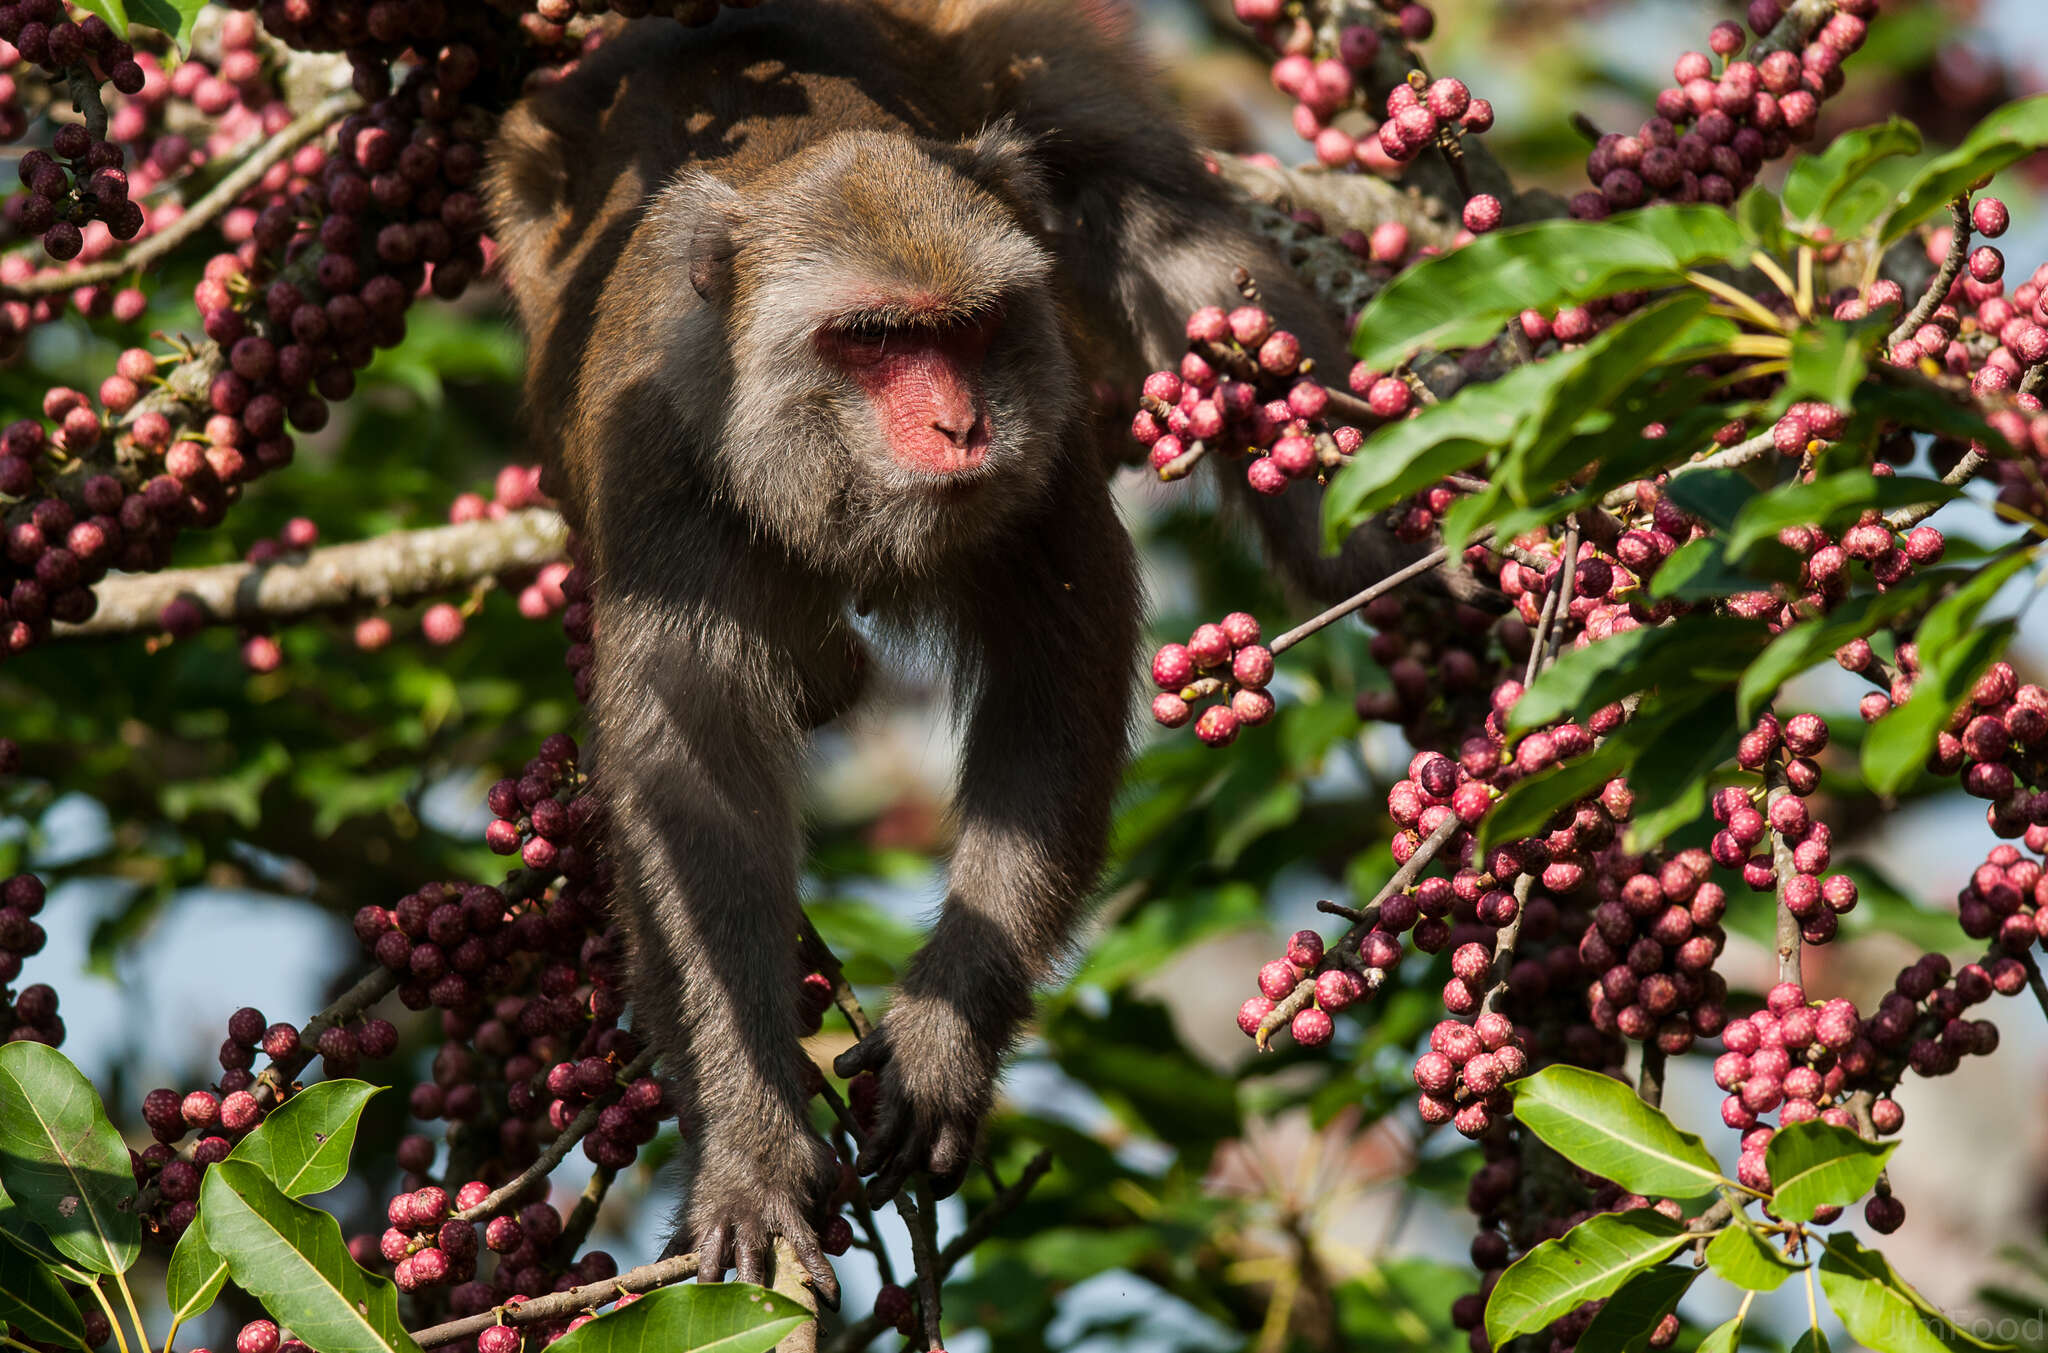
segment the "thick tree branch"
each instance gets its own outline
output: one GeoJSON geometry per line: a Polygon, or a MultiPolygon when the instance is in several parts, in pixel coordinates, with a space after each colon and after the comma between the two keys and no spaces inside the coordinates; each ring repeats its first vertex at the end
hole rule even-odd
{"type": "Polygon", "coordinates": [[[177,597],[189,597],[215,623],[282,620],[342,607],[389,604],[458,588],[495,575],[537,566],[564,557],[568,529],[560,516],[549,508],[514,511],[499,519],[391,533],[365,540],[313,550],[302,558],[265,564],[240,563],[156,573],[112,575],[96,587],[100,607],[88,621],[55,627],[56,637],[98,637],[159,630],[164,607],[177,597]]]}
{"type": "Polygon", "coordinates": [[[553,1293],[413,1332],[414,1341],[425,1349],[472,1337],[495,1325],[523,1326],[561,1319],[612,1301],[622,1294],[650,1291],[688,1278],[697,1272],[697,1255],[691,1252],[632,1269],[613,1278],[553,1293]]]}

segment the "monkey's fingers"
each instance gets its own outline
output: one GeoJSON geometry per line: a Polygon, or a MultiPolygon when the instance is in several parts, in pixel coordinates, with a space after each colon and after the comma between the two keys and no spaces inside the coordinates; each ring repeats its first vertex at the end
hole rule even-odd
{"type": "Polygon", "coordinates": [[[741,1232],[736,1244],[735,1261],[738,1281],[758,1285],[766,1285],[767,1279],[765,1256],[767,1245],[765,1238],[753,1226],[741,1227],[741,1232]]]}
{"type": "Polygon", "coordinates": [[[721,1282],[728,1267],[727,1258],[731,1243],[731,1229],[728,1223],[718,1222],[707,1231],[698,1248],[699,1257],[697,1275],[698,1283],[721,1282]]]}
{"type": "Polygon", "coordinates": [[[821,1306],[832,1311],[839,1310],[841,1295],[836,1276],[816,1236],[809,1228],[800,1227],[786,1234],[786,1238],[800,1263],[804,1266],[821,1306]]]}
{"type": "Polygon", "coordinates": [[[885,1101],[878,1115],[874,1128],[865,1139],[855,1161],[855,1172],[861,1175],[870,1174],[882,1168],[901,1153],[900,1149],[907,1136],[909,1116],[893,1103],[885,1101]]]}
{"type": "Polygon", "coordinates": [[[870,1208],[880,1207],[895,1197],[901,1190],[913,1169],[914,1163],[909,1152],[899,1152],[886,1161],[870,1183],[867,1196],[870,1208]]]}
{"type": "Polygon", "coordinates": [[[863,1071],[878,1071],[889,1059],[889,1049],[887,1037],[871,1035],[836,1056],[833,1066],[835,1074],[843,1080],[850,1080],[863,1071]]]}
{"type": "Polygon", "coordinates": [[[929,1155],[928,1170],[934,1198],[950,1197],[960,1187],[971,1164],[974,1140],[973,1130],[958,1123],[947,1122],[941,1126],[929,1155]]]}

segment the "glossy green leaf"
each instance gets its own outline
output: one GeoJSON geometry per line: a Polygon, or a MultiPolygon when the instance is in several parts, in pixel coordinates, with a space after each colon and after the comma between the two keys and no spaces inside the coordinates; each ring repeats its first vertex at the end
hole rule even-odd
{"type": "Polygon", "coordinates": [[[1977,182],[1992,175],[2048,144],[2048,94],[2009,103],[1986,116],[1955,149],[1926,163],[1901,196],[1879,232],[1880,243],[1889,246],[1977,182]]]}
{"type": "MultiPolygon", "coordinates": [[[[345,1177],[360,1115],[370,1099],[383,1088],[345,1078],[308,1086],[269,1114],[255,1131],[244,1137],[228,1157],[255,1165],[288,1197],[302,1197],[336,1187],[345,1177]]],[[[206,1241],[203,1208],[175,1245],[166,1276],[167,1298],[177,1319],[187,1321],[210,1307],[228,1277],[228,1266],[206,1241]]]]}
{"type": "Polygon", "coordinates": [[[1681,1224],[1647,1208],[1630,1212],[1596,1214],[1557,1239],[1544,1241],[1505,1270],[1487,1302],[1484,1328],[1496,1348],[1512,1337],[1540,1329],[1584,1302],[1612,1295],[1637,1274],[1665,1261],[1690,1239],[1681,1224]]]}
{"type": "Polygon", "coordinates": [[[1699,819],[1705,812],[1709,779],[1737,750],[1742,729],[1734,723],[1734,695],[1730,688],[1703,684],[1686,717],[1665,722],[1656,736],[1639,754],[1629,780],[1634,797],[1633,813],[1626,827],[1625,843],[1631,851],[1647,851],[1661,844],[1665,837],[1699,819]]]}
{"type": "Polygon", "coordinates": [[[1784,184],[1784,206],[1802,226],[1828,225],[1839,238],[1851,234],[1869,222],[1836,215],[1836,208],[1866,180],[1872,166],[1888,158],[1918,153],[1923,142],[1915,125],[1895,116],[1884,123],[1852,129],[1840,135],[1821,153],[1796,157],[1784,184]]]}
{"type": "Polygon", "coordinates": [[[14,1245],[0,1245],[0,1333],[10,1325],[18,1327],[27,1340],[85,1348],[83,1321],[77,1305],[48,1268],[14,1245]]]}
{"type": "Polygon", "coordinates": [[[1578,1341],[1591,1353],[1596,1349],[1608,1353],[1645,1353],[1656,1327],[1673,1311],[1701,1271],[1690,1266],[1663,1264],[1638,1273],[1605,1302],[1578,1341]]]}
{"type": "Polygon", "coordinates": [[[203,1208],[176,1241],[166,1271],[166,1298],[173,1319],[181,1323],[192,1319],[209,1309],[217,1298],[229,1275],[228,1265],[212,1248],[205,1236],[203,1208]]]}
{"type": "Polygon", "coordinates": [[[1666,495],[1685,512],[1720,530],[1732,528],[1742,508],[1760,491],[1748,478],[1736,470],[1716,468],[1692,470],[1672,475],[1665,487],[1666,495]]]}
{"type": "Polygon", "coordinates": [[[92,1278],[89,1272],[70,1263],[51,1243],[46,1232],[29,1217],[27,1213],[6,1194],[4,1187],[0,1187],[0,1245],[10,1246],[23,1252],[66,1279],[77,1282],[90,1282],[92,1278]]]}
{"type": "Polygon", "coordinates": [[[419,1353],[398,1315],[396,1289],[388,1280],[365,1271],[350,1257],[338,1223],[327,1213],[288,1198],[253,1164],[228,1158],[206,1170],[201,1197],[208,1241],[228,1264],[234,1282],[261,1302],[265,1310],[318,1353],[419,1353]]]}
{"type": "Polygon", "coordinates": [[[206,0],[125,0],[130,22],[155,28],[171,36],[181,52],[189,50],[193,28],[199,13],[205,6],[206,0]]]}
{"type": "Polygon", "coordinates": [[[1476,838],[1481,852],[1500,842],[1516,840],[1543,831],[1550,818],[1561,809],[1599,791],[1610,780],[1627,771],[1642,733],[1631,723],[1587,755],[1562,766],[1540,772],[1517,781],[1481,820],[1476,838]]]}
{"type": "Polygon", "coordinates": [[[230,1159],[244,1160],[260,1168],[287,1197],[295,1198],[319,1193],[336,1186],[345,1178],[359,1120],[366,1105],[382,1088],[355,1079],[316,1082],[297,1093],[267,1116],[258,1129],[244,1138],[231,1152],[230,1159]]]}
{"type": "Polygon", "coordinates": [[[1745,503],[1729,535],[1726,548],[1731,557],[1738,557],[1761,541],[1773,539],[1786,527],[1811,524],[1833,532],[1857,519],[1866,510],[1884,511],[1921,503],[1949,501],[1961,492],[1934,479],[1915,476],[1877,476],[1859,468],[1821,477],[1809,482],[1788,484],[1757,495],[1745,503]]]}
{"type": "Polygon", "coordinates": [[[1783,255],[1789,252],[1791,244],[1785,223],[1785,210],[1778,197],[1765,187],[1759,185],[1751,188],[1738,199],[1734,208],[1734,214],[1748,241],[1759,250],[1774,255],[1783,255]]]}
{"type": "MultiPolygon", "coordinates": [[[[1967,1338],[1901,1279],[1881,1253],[1863,1246],[1854,1236],[1840,1232],[1831,1235],[1818,1263],[1820,1285],[1829,1303],[1854,1339],[1876,1353],[1940,1353],[1950,1347],[1943,1336],[1967,1338]]],[[[2006,1347],[1970,1339],[1983,1348],[2006,1347]]]]}
{"type": "Polygon", "coordinates": [[[1840,647],[1921,606],[1957,576],[1953,570],[1938,574],[1923,574],[1892,590],[1849,597],[1827,614],[1783,630],[1745,672],[1738,686],[1738,719],[1747,727],[1786,681],[1833,656],[1840,647]]]}
{"type": "Polygon", "coordinates": [[[1731,1318],[1708,1333],[1697,1348],[1696,1353],[1736,1353],[1741,1343],[1743,1319],[1738,1316],[1731,1318]]]}
{"type": "Polygon", "coordinates": [[[791,1298],[754,1285],[734,1282],[703,1286],[692,1284],[667,1287],[648,1294],[633,1303],[606,1312],[549,1347],[568,1353],[765,1353],[811,1316],[791,1298]]]}
{"type": "Polygon", "coordinates": [[[1621,214],[1600,222],[1549,220],[1489,233],[1448,254],[1426,261],[1396,277],[1363,311],[1353,337],[1354,354],[1373,368],[1387,368],[1407,359],[1420,349],[1455,349],[1484,343],[1525,307],[1548,310],[1624,290],[1676,286],[1690,267],[1741,255],[1747,246],[1729,212],[1709,205],[1659,206],[1621,214]]]}
{"type": "Polygon", "coordinates": [[[1737,1287],[1760,1292],[1772,1291],[1805,1267],[1790,1260],[1757,1231],[1738,1218],[1721,1229],[1706,1247],[1707,1264],[1722,1278],[1737,1287]]]}
{"type": "Polygon", "coordinates": [[[1583,648],[1568,648],[1528,688],[1510,711],[1508,725],[1511,735],[1567,717],[1582,717],[1609,703],[1680,676],[1705,683],[1733,682],[1770,637],[1760,624],[1730,616],[1687,616],[1667,625],[1649,625],[1618,633],[1583,648]]]}
{"type": "Polygon", "coordinates": [[[1819,1328],[1810,1328],[1801,1334],[1793,1346],[1792,1353],[1830,1353],[1829,1343],[1824,1333],[1819,1328]]]}
{"type": "Polygon", "coordinates": [[[1625,1083],[1584,1068],[1558,1065],[1512,1083],[1514,1116],[1570,1162],[1644,1196],[1697,1197],[1728,1184],[1698,1136],[1680,1129],[1658,1109],[1645,1102],[1625,1083]]]}
{"type": "Polygon", "coordinates": [[[129,19],[122,0],[74,0],[75,7],[84,13],[96,15],[106,22],[118,37],[125,39],[128,33],[129,19]]]}
{"type": "Polygon", "coordinates": [[[2016,625],[2011,619],[1980,627],[1979,615],[2004,584],[2033,561],[2031,551],[2021,549],[1989,565],[1930,611],[1915,636],[1923,668],[1909,699],[1870,727],[1861,753],[1865,780],[1880,793],[1897,793],[1922,766],[1943,726],[1977,679],[2004,649],[2016,625]]]}
{"type": "Polygon", "coordinates": [[[1414,416],[1388,425],[1369,437],[1358,454],[1334,476],[1323,502],[1324,539],[1331,548],[1379,512],[1455,471],[1470,466],[1511,441],[1522,417],[1574,368],[1576,362],[1562,359],[1520,367],[1498,380],[1468,384],[1447,400],[1424,408],[1414,416]]]}
{"type": "Polygon", "coordinates": [[[1814,1120],[1782,1127],[1769,1142],[1766,1160],[1773,1186],[1772,1210],[1786,1221],[1808,1221],[1821,1206],[1849,1206],[1868,1194],[1898,1143],[1867,1142],[1854,1131],[1814,1120]]]}
{"type": "Polygon", "coordinates": [[[136,1192],[126,1145],[107,1118],[96,1091],[83,1074],[59,1052],[38,1042],[19,1041],[0,1046],[0,1185],[61,1254],[89,1271],[105,1274],[124,1272],[139,1254],[140,1228],[131,1206],[136,1192]]]}
{"type": "Polygon", "coordinates": [[[1793,399],[1816,399],[1838,407],[1847,407],[1864,379],[1871,356],[1887,334],[1891,320],[1881,316],[1857,321],[1839,321],[1825,317],[1794,332],[1785,395],[1793,399]]]}
{"type": "Polygon", "coordinates": [[[1526,506],[1545,496],[1554,482],[1583,471],[1584,465],[1563,454],[1572,445],[1571,434],[1588,415],[1606,411],[1650,369],[1654,367],[1705,310],[1709,299],[1704,293],[1688,290],[1637,311],[1579,348],[1538,364],[1539,368],[1562,367],[1558,377],[1540,390],[1540,398],[1524,410],[1495,474],[1518,504],[1526,506]]]}

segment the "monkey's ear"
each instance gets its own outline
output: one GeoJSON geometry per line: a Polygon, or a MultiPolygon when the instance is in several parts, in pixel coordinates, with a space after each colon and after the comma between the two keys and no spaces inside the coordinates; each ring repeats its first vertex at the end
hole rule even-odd
{"type": "Polygon", "coordinates": [[[682,252],[691,286],[706,302],[720,306],[730,297],[733,261],[739,251],[738,228],[742,219],[742,198],[736,189],[708,171],[695,169],[679,174],[663,194],[663,207],[675,212],[678,225],[676,243],[682,252]]]}
{"type": "Polygon", "coordinates": [[[1005,200],[1028,221],[1040,223],[1050,210],[1051,186],[1037,139],[1018,128],[1012,120],[1006,117],[985,127],[979,134],[944,149],[943,154],[956,168],[1005,200]]]}

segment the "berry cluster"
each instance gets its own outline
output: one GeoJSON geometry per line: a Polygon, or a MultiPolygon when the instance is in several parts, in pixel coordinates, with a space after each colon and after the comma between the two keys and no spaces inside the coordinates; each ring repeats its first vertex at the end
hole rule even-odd
{"type": "MultiPolygon", "coordinates": [[[[46,890],[42,880],[34,874],[22,873],[10,877],[0,884],[0,989],[13,981],[21,974],[24,960],[41,952],[47,939],[44,929],[35,919],[45,903],[46,890]]],[[[39,1028],[47,1027],[45,1021],[18,1017],[18,1024],[39,1028]]],[[[50,1016],[54,1020],[54,1005],[50,1016]]]]}
{"type": "Polygon", "coordinates": [[[1372,930],[1361,940],[1352,960],[1342,943],[1327,952],[1321,934],[1305,929],[1292,936],[1285,955],[1263,965],[1258,974],[1259,995],[1244,1001],[1237,1016],[1240,1030],[1259,1041],[1271,1016],[1284,1002],[1294,1012],[1285,1019],[1290,1036],[1302,1047],[1317,1047],[1329,1041],[1335,1029],[1330,1016],[1376,993],[1402,955],[1399,943],[1384,932],[1372,930]]]}
{"type": "MultiPolygon", "coordinates": [[[[1659,201],[1731,204],[1754,181],[1761,166],[1815,135],[1821,102],[1841,90],[1842,61],[1862,46],[1877,0],[1835,0],[1834,10],[1796,53],[1781,44],[1755,60],[1739,59],[1749,40],[1739,24],[1717,23],[1708,40],[1712,53],[1686,52],[1673,64],[1673,84],[1657,94],[1656,113],[1633,135],[1605,134],[1587,157],[1587,175],[1595,187],[1572,198],[1572,214],[1585,220],[1659,201]]],[[[1776,32],[1786,15],[1782,0],[1752,0],[1747,18],[1759,38],[1797,37],[1776,32]]]]}
{"type": "MultiPolygon", "coordinates": [[[[1487,1010],[1470,1023],[1455,1019],[1440,1021],[1431,1031],[1428,1050],[1413,1064],[1413,1078],[1421,1093],[1416,1106],[1424,1124],[1451,1123],[1463,1136],[1476,1139],[1484,1136],[1512,1106],[1506,1083],[1527,1073],[1529,1058],[1508,1017],[1487,1010]]],[[[1454,957],[1454,970],[1471,949],[1479,951],[1471,961],[1482,966],[1491,962],[1491,954],[1475,945],[1462,947],[1454,957]]],[[[1483,981],[1484,966],[1476,969],[1483,981]]]]}
{"type": "Polygon", "coordinates": [[[1152,679],[1162,692],[1152,702],[1153,717],[1164,726],[1177,729],[1194,716],[1191,702],[1222,693],[1228,701],[1209,706],[1196,721],[1196,735],[1212,748],[1229,744],[1242,726],[1260,725],[1271,718],[1276,705],[1266,689],[1274,673],[1274,652],[1258,642],[1262,634],[1254,616],[1235,611],[1218,622],[1198,625],[1186,644],[1168,643],[1155,652],[1151,666],[1152,679]]]}

